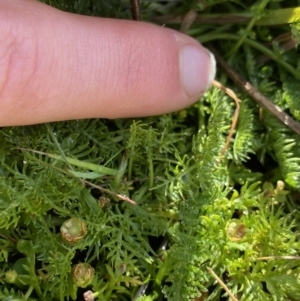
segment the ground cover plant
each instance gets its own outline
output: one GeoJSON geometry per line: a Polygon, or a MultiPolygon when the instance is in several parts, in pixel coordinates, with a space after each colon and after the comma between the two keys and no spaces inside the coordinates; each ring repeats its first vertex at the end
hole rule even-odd
{"type": "MultiPolygon", "coordinates": [[[[214,86],[193,106],[179,112],[151,118],[113,120],[82,120],[34,126],[4,128],[0,129],[0,300],[12,301],[115,300],[192,300],[196,301],[245,300],[300,301],[300,246],[299,237],[300,141],[299,137],[300,105],[300,2],[295,0],[229,1],[218,0],[180,1],[153,1],[140,2],[141,16],[143,20],[171,27],[189,33],[217,53],[219,66],[217,78],[223,86],[214,86]],[[229,87],[239,98],[238,106],[226,93],[229,87]]],[[[128,1],[72,0],[49,0],[44,2],[63,10],[90,15],[131,19],[131,5],[128,1]]]]}

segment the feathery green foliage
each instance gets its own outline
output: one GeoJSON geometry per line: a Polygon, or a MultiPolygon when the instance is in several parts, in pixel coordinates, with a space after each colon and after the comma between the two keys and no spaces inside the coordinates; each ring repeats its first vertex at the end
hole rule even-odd
{"type": "MultiPolygon", "coordinates": [[[[83,300],[83,293],[91,290],[95,300],[186,300],[209,301],[230,300],[228,295],[211,274],[208,268],[213,270],[239,301],[261,300],[284,301],[300,299],[299,256],[299,208],[300,168],[299,137],[250,99],[219,69],[217,78],[237,93],[241,100],[238,123],[225,155],[221,156],[231,124],[235,106],[233,101],[221,91],[213,87],[194,105],[182,111],[157,117],[133,120],[84,120],[33,126],[5,128],[0,129],[0,300],[9,301],[46,301],[83,300]],[[136,206],[121,199],[124,195],[135,201],[136,206]],[[167,248],[159,248],[163,238],[168,240],[167,248]],[[145,284],[149,289],[139,291],[145,284]]],[[[194,8],[199,18],[187,32],[204,43],[210,40],[236,71],[284,111],[299,120],[300,61],[299,56],[299,1],[231,1],[208,0],[202,1],[177,1],[141,1],[142,15],[145,21],[161,23],[178,30],[180,23],[168,21],[172,15],[182,15],[194,8]]],[[[130,2],[123,0],[100,1],[92,0],[49,0],[44,2],[63,10],[87,15],[130,19],[130,2]]]]}

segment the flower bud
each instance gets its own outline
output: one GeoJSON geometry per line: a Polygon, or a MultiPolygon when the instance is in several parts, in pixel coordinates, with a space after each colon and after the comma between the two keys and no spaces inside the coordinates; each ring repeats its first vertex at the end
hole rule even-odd
{"type": "Polygon", "coordinates": [[[99,198],[99,202],[98,203],[100,208],[109,208],[110,206],[110,199],[106,197],[102,196],[99,198]]]}
{"type": "Polygon", "coordinates": [[[123,275],[126,271],[126,264],[125,263],[121,263],[120,268],[121,275],[122,273],[123,275]]]}
{"type": "Polygon", "coordinates": [[[76,265],[75,265],[72,270],[72,278],[75,284],[79,287],[84,288],[89,285],[92,281],[94,276],[94,268],[87,263],[80,263],[76,265]]]}
{"type": "MultiPolygon", "coordinates": [[[[15,264],[13,269],[8,270],[5,274],[4,277],[4,278],[7,283],[15,284],[13,285],[17,287],[20,289],[25,289],[23,288],[27,285],[19,278],[22,278],[22,274],[24,277],[24,274],[18,273],[20,272],[15,269],[15,264]]],[[[20,259],[19,262],[20,260],[22,261],[24,259],[20,259]]]]}
{"type": "Polygon", "coordinates": [[[5,275],[5,281],[8,283],[15,283],[17,281],[18,275],[16,271],[14,270],[10,270],[6,272],[5,275]]]}
{"type": "Polygon", "coordinates": [[[85,301],[93,301],[95,300],[95,296],[93,292],[89,290],[90,291],[85,292],[83,295],[85,301]]]}
{"type": "Polygon", "coordinates": [[[277,182],[276,190],[280,191],[284,190],[285,186],[285,183],[283,181],[279,180],[277,182]]]}
{"type": "Polygon", "coordinates": [[[246,234],[246,228],[244,224],[238,219],[231,219],[227,225],[226,230],[227,237],[232,241],[240,241],[246,234]]]}
{"type": "Polygon", "coordinates": [[[80,241],[86,234],[86,224],[82,221],[76,218],[72,218],[70,219],[65,221],[62,225],[60,229],[62,238],[67,242],[70,244],[74,244],[80,241]]]}

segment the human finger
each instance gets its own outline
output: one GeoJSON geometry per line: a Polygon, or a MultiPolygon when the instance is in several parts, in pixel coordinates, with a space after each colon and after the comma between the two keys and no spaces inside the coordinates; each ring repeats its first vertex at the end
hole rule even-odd
{"type": "Polygon", "coordinates": [[[64,120],[88,118],[114,118],[156,115],[174,111],[192,104],[208,89],[215,75],[215,63],[212,55],[194,39],[172,30],[141,22],[100,18],[77,15],[60,11],[38,2],[29,0],[16,0],[12,1],[0,0],[1,5],[0,20],[0,98],[1,105],[0,116],[0,126],[22,125],[64,120]]]}

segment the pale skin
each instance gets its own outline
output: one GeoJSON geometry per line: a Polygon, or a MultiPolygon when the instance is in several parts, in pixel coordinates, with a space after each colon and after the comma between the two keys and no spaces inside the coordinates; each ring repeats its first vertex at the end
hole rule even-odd
{"type": "Polygon", "coordinates": [[[0,0],[0,126],[25,125],[56,121],[87,118],[114,118],[156,115],[179,110],[197,101],[200,95],[209,87],[214,75],[209,54],[198,42],[189,37],[171,30],[142,22],[106,19],[76,15],[60,11],[33,0],[0,0]],[[189,54],[197,53],[195,63],[189,59],[185,66],[199,65],[193,72],[181,71],[184,60],[181,55],[184,46],[189,46],[189,54]],[[184,85],[183,74],[188,80],[188,85],[184,85]]]}

